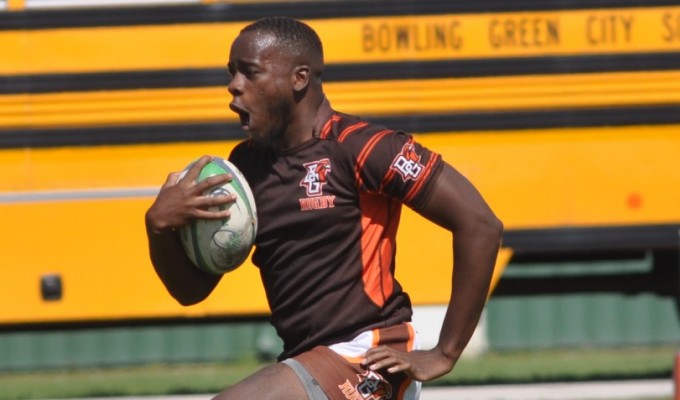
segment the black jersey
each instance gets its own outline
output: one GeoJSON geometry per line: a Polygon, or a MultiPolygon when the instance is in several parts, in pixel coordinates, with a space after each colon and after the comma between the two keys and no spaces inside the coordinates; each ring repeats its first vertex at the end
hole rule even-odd
{"type": "Polygon", "coordinates": [[[327,345],[347,340],[368,329],[383,327],[410,320],[412,311],[409,297],[394,278],[397,228],[402,204],[418,209],[425,205],[431,192],[432,182],[441,169],[441,157],[417,144],[411,136],[333,111],[326,100],[319,111],[314,138],[295,148],[280,152],[256,146],[248,140],[236,145],[230,157],[249,182],[255,198],[259,221],[256,245],[252,261],[259,268],[271,311],[271,321],[285,345],[280,359],[293,356],[320,344],[327,345]]]}

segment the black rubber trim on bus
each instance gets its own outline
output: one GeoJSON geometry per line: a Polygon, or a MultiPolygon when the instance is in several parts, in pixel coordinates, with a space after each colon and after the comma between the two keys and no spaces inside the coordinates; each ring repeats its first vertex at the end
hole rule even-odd
{"type": "Polygon", "coordinates": [[[498,111],[429,115],[420,115],[387,117],[379,116],[366,118],[376,123],[409,132],[418,133],[458,132],[469,131],[501,131],[531,129],[549,129],[553,128],[646,125],[655,125],[676,124],[680,123],[680,104],[652,105],[621,107],[548,110],[510,111],[498,111]]]}
{"type": "MultiPolygon", "coordinates": [[[[328,64],[324,73],[324,82],[338,82],[415,79],[458,78],[589,73],[680,70],[680,52],[656,52],[630,54],[547,57],[501,58],[461,60],[346,64],[328,64]]],[[[181,88],[227,86],[230,80],[225,68],[86,73],[0,76],[0,94],[43,93],[112,90],[181,88]]]]}
{"type": "Polygon", "coordinates": [[[40,29],[176,24],[185,23],[248,22],[263,17],[275,15],[284,15],[300,19],[328,19],[358,17],[458,14],[505,12],[606,9],[615,8],[674,6],[678,5],[676,0],[514,0],[459,1],[443,0],[342,0],[338,1],[311,1],[240,4],[183,5],[94,7],[88,8],[38,9],[8,12],[0,12],[0,30],[40,29]]]}
{"type": "MultiPolygon", "coordinates": [[[[366,119],[393,129],[398,129],[413,133],[432,133],[484,131],[504,131],[528,129],[549,129],[553,128],[680,124],[680,103],[669,105],[660,105],[605,108],[527,111],[508,111],[397,116],[363,116],[366,119]]],[[[0,130],[0,148],[47,147],[109,145],[237,140],[245,139],[246,135],[236,123],[216,123],[178,124],[166,124],[135,126],[35,129],[20,129],[0,130]]]]}
{"type": "Polygon", "coordinates": [[[516,229],[505,232],[503,239],[503,247],[512,248],[516,254],[532,254],[561,253],[568,252],[575,253],[593,251],[633,251],[651,249],[659,249],[666,250],[671,249],[680,250],[680,222],[673,224],[643,225],[623,226],[556,228],[534,229],[516,229]]]}

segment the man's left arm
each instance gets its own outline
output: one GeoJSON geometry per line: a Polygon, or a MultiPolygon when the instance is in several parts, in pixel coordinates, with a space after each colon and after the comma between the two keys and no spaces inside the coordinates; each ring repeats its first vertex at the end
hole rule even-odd
{"type": "Polygon", "coordinates": [[[451,371],[474,332],[485,304],[492,274],[499,248],[502,234],[502,223],[495,215],[477,190],[466,178],[452,167],[445,164],[442,171],[436,178],[428,204],[418,213],[453,233],[453,257],[455,268],[455,277],[452,283],[452,292],[441,331],[438,344],[430,350],[419,350],[408,353],[395,350],[386,346],[380,346],[367,351],[363,364],[374,370],[385,369],[392,373],[403,371],[416,380],[427,381],[437,378],[451,371]]]}

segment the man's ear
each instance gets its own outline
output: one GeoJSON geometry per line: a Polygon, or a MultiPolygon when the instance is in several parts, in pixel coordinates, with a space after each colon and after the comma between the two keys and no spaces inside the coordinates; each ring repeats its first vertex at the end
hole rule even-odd
{"type": "Polygon", "coordinates": [[[310,79],[310,67],[306,65],[299,65],[294,68],[293,75],[293,89],[297,92],[304,91],[308,87],[310,79]]]}

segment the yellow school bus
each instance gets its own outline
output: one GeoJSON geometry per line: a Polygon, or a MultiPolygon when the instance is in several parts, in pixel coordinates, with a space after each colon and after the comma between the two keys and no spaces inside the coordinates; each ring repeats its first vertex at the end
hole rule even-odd
{"type": "MultiPolygon", "coordinates": [[[[618,254],[642,251],[668,255],[678,251],[680,216],[680,4],[658,0],[575,0],[568,4],[545,1],[490,1],[480,2],[353,0],[250,2],[192,1],[0,0],[0,221],[3,232],[0,244],[0,326],[267,315],[267,306],[257,269],[248,263],[225,277],[213,295],[200,305],[184,308],[174,303],[154,274],[148,257],[143,216],[167,175],[206,153],[225,157],[244,136],[228,104],[226,64],[231,41],[248,22],[268,15],[287,15],[304,20],[317,30],[324,42],[326,59],[325,88],[334,108],[413,133],[419,141],[438,152],[476,185],[505,224],[506,232],[494,282],[503,291],[502,270],[511,257],[618,254]]],[[[417,305],[446,304],[450,293],[451,239],[447,233],[407,211],[400,230],[397,275],[417,305]]],[[[677,256],[660,257],[661,273],[677,277],[677,256]]]]}

